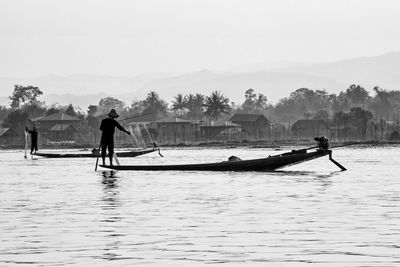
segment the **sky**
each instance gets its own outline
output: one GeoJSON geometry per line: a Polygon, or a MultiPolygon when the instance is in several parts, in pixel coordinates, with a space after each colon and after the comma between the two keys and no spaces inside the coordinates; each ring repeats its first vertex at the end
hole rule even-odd
{"type": "Polygon", "coordinates": [[[294,62],[319,62],[332,61],[361,56],[373,56],[400,49],[400,1],[394,0],[129,0],[0,0],[0,76],[29,77],[45,75],[96,74],[119,76],[130,76],[154,72],[188,72],[206,69],[222,71],[235,66],[263,62],[289,61],[294,62]]]}

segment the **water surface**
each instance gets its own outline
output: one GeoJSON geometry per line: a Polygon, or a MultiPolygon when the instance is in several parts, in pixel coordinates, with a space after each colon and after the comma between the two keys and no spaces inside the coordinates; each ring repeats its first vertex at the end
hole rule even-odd
{"type": "MultiPolygon", "coordinates": [[[[343,173],[325,157],[278,171],[265,173],[255,172],[236,173],[232,172],[132,172],[94,171],[95,159],[23,159],[23,151],[0,151],[0,157],[2,180],[0,184],[0,266],[26,265],[39,266],[130,266],[134,265],[183,266],[213,265],[234,266],[301,266],[313,263],[317,266],[400,266],[400,147],[365,148],[342,148],[334,151],[334,158],[349,169],[343,173]]],[[[121,164],[167,164],[221,161],[233,155],[246,159],[268,156],[281,152],[265,149],[195,149],[164,149],[162,158],[155,153],[136,158],[120,158],[121,164]]]]}

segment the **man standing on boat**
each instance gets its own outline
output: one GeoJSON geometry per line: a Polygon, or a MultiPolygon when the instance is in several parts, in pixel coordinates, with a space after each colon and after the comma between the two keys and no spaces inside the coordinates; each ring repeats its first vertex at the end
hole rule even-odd
{"type": "Polygon", "coordinates": [[[31,136],[31,151],[30,153],[32,156],[33,152],[36,153],[38,149],[38,133],[35,126],[33,126],[32,130],[29,130],[26,126],[25,128],[26,132],[28,132],[31,136]]]}
{"type": "Polygon", "coordinates": [[[119,117],[119,116],[115,110],[116,109],[112,109],[109,113],[107,118],[103,119],[101,123],[100,130],[102,131],[101,142],[101,153],[103,165],[105,165],[106,149],[108,148],[109,157],[110,163],[110,165],[113,165],[112,162],[114,150],[114,138],[115,128],[117,128],[121,131],[126,132],[130,136],[130,132],[124,129],[115,119],[119,117]]]}

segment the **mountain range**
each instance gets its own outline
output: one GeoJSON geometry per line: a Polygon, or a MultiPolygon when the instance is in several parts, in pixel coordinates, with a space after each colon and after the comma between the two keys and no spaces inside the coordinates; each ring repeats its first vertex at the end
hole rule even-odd
{"type": "Polygon", "coordinates": [[[352,84],[359,84],[370,91],[375,86],[390,90],[400,90],[400,51],[371,57],[360,57],[333,62],[317,63],[287,63],[282,64],[258,63],[251,65],[234,67],[226,71],[220,71],[202,70],[190,73],[152,73],[129,77],[117,77],[102,75],[90,75],[82,74],[66,76],[53,75],[31,78],[20,78],[0,77],[0,105],[8,105],[8,95],[10,95],[14,84],[38,86],[44,93],[41,99],[47,104],[58,103],[63,105],[71,103],[84,109],[91,104],[97,104],[102,97],[111,96],[119,99],[130,105],[133,99],[139,100],[144,98],[148,92],[153,90],[159,93],[161,97],[169,102],[179,93],[201,93],[209,96],[211,91],[220,90],[233,101],[239,103],[244,101],[244,91],[250,88],[254,89],[256,93],[261,93],[267,96],[270,101],[275,102],[281,98],[286,97],[296,89],[304,87],[312,89],[325,89],[330,93],[338,93],[346,89],[352,84]]]}

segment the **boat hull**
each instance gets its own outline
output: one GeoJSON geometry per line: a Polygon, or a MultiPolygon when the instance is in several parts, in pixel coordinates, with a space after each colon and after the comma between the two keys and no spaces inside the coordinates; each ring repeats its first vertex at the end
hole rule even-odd
{"type": "Polygon", "coordinates": [[[316,150],[318,151],[307,153],[306,151],[299,153],[299,151],[291,152],[265,158],[249,160],[231,161],[226,161],[214,163],[198,164],[165,165],[126,165],[116,166],[100,165],[100,167],[116,170],[128,170],[135,171],[133,170],[148,171],[166,171],[170,170],[177,171],[271,171],[310,160],[329,155],[329,150],[316,150]]]}
{"type": "MultiPolygon", "coordinates": [[[[99,156],[99,155],[91,153],[66,153],[62,154],[52,153],[36,153],[35,155],[47,158],[95,158],[99,156]]],[[[150,149],[146,150],[132,151],[116,152],[118,158],[119,157],[135,157],[154,152],[159,150],[156,149],[150,149]]]]}

